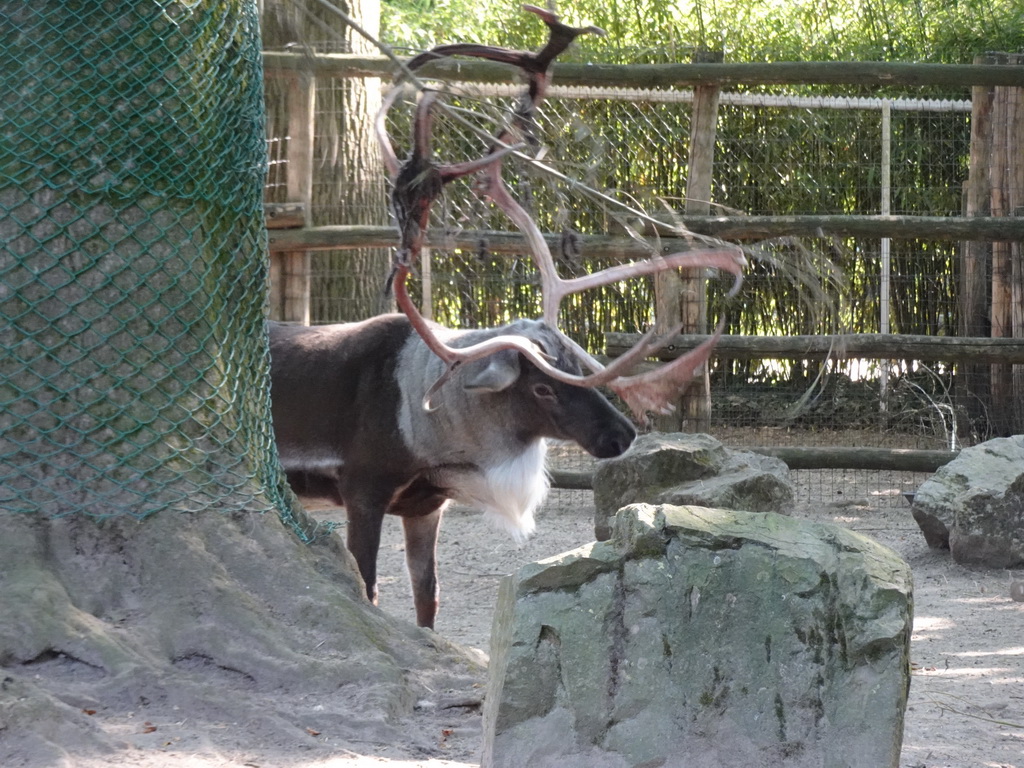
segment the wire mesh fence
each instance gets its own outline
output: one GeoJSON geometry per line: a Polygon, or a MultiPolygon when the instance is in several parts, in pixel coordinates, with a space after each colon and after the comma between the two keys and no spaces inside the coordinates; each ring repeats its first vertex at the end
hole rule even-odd
{"type": "MultiPolygon", "coordinates": [[[[721,109],[713,202],[716,210],[758,214],[881,214],[882,141],[880,135],[880,100],[864,107],[838,100],[790,98],[784,107],[775,96],[767,107],[748,95],[746,104],[725,103],[721,109]]],[[[664,94],[633,92],[610,99],[607,92],[572,96],[556,89],[545,108],[545,139],[554,134],[552,157],[545,162],[560,172],[658,214],[666,208],[680,209],[685,191],[690,106],[685,92],[669,102],[664,94]],[[575,149],[575,157],[561,149],[575,149]]],[[[960,213],[969,142],[968,101],[914,101],[915,112],[898,110],[889,146],[891,180],[888,212],[939,216],[960,213]]],[[[802,243],[793,239],[762,244],[752,252],[791,258],[798,251],[830,260],[849,284],[848,295],[835,317],[822,319],[809,312],[780,315],[770,301],[780,295],[758,283],[771,275],[753,271],[748,299],[768,298],[734,318],[736,333],[795,333],[879,330],[881,317],[879,240],[821,239],[802,243]]],[[[896,333],[948,333],[956,326],[955,287],[957,244],[937,240],[932,242],[898,240],[889,245],[893,263],[890,275],[899,298],[889,306],[896,333]]],[[[439,319],[458,324],[478,324],[485,319],[456,299],[461,295],[475,305],[509,304],[508,317],[529,309],[514,299],[515,287],[534,280],[529,262],[503,257],[492,259],[484,239],[474,252],[435,252],[432,268],[439,319]],[[469,285],[478,288],[479,298],[471,299],[469,285]]],[[[548,232],[621,233],[637,223],[626,213],[583,199],[548,178],[538,178],[523,167],[516,190],[548,232]]],[[[465,184],[448,193],[435,226],[442,231],[509,229],[465,184]]],[[[568,248],[563,249],[563,266],[570,272],[585,268],[568,248]]],[[[639,308],[625,322],[638,328],[651,319],[639,308]]],[[[589,303],[595,312],[614,299],[602,295],[589,303]]],[[[650,305],[640,289],[635,305],[650,305]]],[[[589,340],[594,347],[602,341],[596,334],[589,340]]],[[[460,141],[455,132],[449,132],[452,145],[460,141]]],[[[783,279],[771,288],[784,289],[783,279]]]]}
{"type": "MultiPolygon", "coordinates": [[[[720,99],[712,205],[715,211],[754,214],[907,214],[941,216],[961,213],[970,141],[970,102],[964,98],[850,97],[775,88],[768,92],[725,92],[720,99]]],[[[727,332],[746,334],[814,334],[886,332],[943,335],[956,333],[959,245],[940,238],[933,241],[821,237],[784,238],[747,245],[753,263],[727,332]]],[[[720,362],[712,373],[713,428],[733,427],[803,429],[807,442],[842,440],[822,434],[850,428],[874,430],[882,441],[938,448],[950,445],[953,366],[928,366],[912,361],[828,361],[822,365],[800,361],[720,362]]],[[[539,134],[547,149],[543,161],[556,171],[657,217],[684,208],[692,92],[566,88],[553,88],[543,109],[539,134]]],[[[434,250],[429,268],[429,304],[439,322],[460,327],[492,325],[539,312],[536,271],[528,256],[493,253],[483,237],[474,249],[434,250]]],[[[524,165],[512,176],[512,187],[546,231],[564,234],[559,267],[568,275],[606,266],[583,260],[572,245],[575,234],[628,233],[645,227],[628,212],[579,194],[572,184],[524,165]]],[[[613,286],[573,300],[564,310],[563,324],[592,350],[601,352],[606,330],[644,331],[653,321],[652,285],[641,280],[639,286],[613,286]]],[[[466,185],[449,190],[432,226],[438,232],[509,230],[509,226],[466,185]]],[[[514,86],[463,86],[453,104],[459,118],[472,114],[485,129],[500,121],[514,86]]],[[[480,152],[480,142],[454,119],[438,130],[437,156],[458,160],[480,152]]],[[[327,265],[313,269],[313,281],[326,279],[327,265]]],[[[407,135],[408,127],[393,124],[392,135],[407,135]]],[[[710,312],[720,309],[712,297],[710,312]]]]}
{"type": "MultiPolygon", "coordinates": [[[[8,63],[0,101],[3,131],[0,147],[0,341],[0,506],[7,510],[144,516],[159,509],[254,508],[282,506],[266,400],[246,394],[265,389],[266,360],[247,332],[263,315],[259,182],[270,159],[265,201],[286,199],[290,138],[277,120],[267,147],[261,143],[262,97],[254,2],[227,0],[202,10],[168,0],[140,6],[94,5],[72,15],[56,1],[19,6],[0,18],[0,43],[8,63]]],[[[970,137],[967,101],[923,99],[833,99],[767,90],[723,95],[718,118],[717,168],[711,202],[720,210],[753,213],[903,213],[945,215],[961,211],[970,137]]],[[[582,257],[579,234],[630,234],[646,227],[629,208],[669,217],[683,207],[690,136],[690,93],[553,91],[538,128],[553,175],[522,164],[512,189],[547,231],[561,234],[560,269],[571,275],[606,266],[582,257]],[[628,207],[596,202],[569,179],[584,183],[628,207]]],[[[717,363],[712,372],[712,430],[735,444],[815,443],[946,447],[988,436],[963,430],[955,366],[905,361],[763,361],[717,363]]],[[[826,333],[881,330],[942,335],[958,330],[958,247],[942,240],[886,241],[823,238],[784,239],[752,245],[753,267],[728,329],[734,333],[826,333]],[[808,276],[825,288],[808,293],[808,276]]],[[[434,249],[427,296],[437,319],[452,326],[492,325],[539,312],[536,270],[527,255],[498,254],[483,237],[472,249],[434,249]]],[[[326,78],[318,84],[320,130],[314,166],[325,192],[314,196],[313,222],[378,223],[386,220],[381,170],[336,161],[349,145],[370,141],[341,119],[355,108],[349,86],[326,78]],[[339,202],[339,167],[379,181],[339,202]]],[[[643,280],[567,300],[562,321],[587,347],[600,352],[605,332],[643,330],[652,323],[652,286],[643,280]]],[[[439,232],[506,230],[510,227],[466,185],[452,188],[436,217],[439,232]]],[[[346,276],[346,255],[317,258],[315,322],[329,321],[365,279],[365,269],[346,276]]],[[[507,89],[465,89],[454,105],[488,129],[507,114],[507,89]]],[[[437,148],[440,154],[473,154],[471,139],[454,122],[437,148]]]]}
{"type": "Polygon", "coordinates": [[[259,511],[284,507],[270,421],[265,344],[253,329],[262,327],[265,298],[261,193],[265,164],[261,63],[255,3],[237,0],[195,6],[164,0],[145,3],[86,3],[71,8],[64,2],[7,3],[0,17],[0,50],[5,66],[0,88],[0,492],[0,510],[56,516],[79,513],[99,518],[127,515],[140,519],[158,511],[259,511]]]}
{"type": "MultiPolygon", "coordinates": [[[[984,207],[971,203],[972,91],[965,87],[760,86],[735,88],[719,94],[711,212],[726,215],[878,215],[943,216],[984,215],[984,207]]],[[[834,355],[823,361],[795,356],[783,359],[717,359],[710,372],[711,432],[735,445],[848,445],[953,450],[1003,433],[1011,424],[1024,424],[1024,407],[996,394],[996,367],[961,359],[856,358],[834,355]]],[[[934,337],[998,337],[988,318],[965,300],[966,280],[993,280],[992,255],[937,232],[935,237],[903,238],[828,236],[780,237],[744,244],[751,262],[741,296],[729,308],[727,333],[753,335],[913,334],[934,337]]],[[[538,131],[546,173],[523,163],[509,176],[514,195],[558,242],[554,255],[564,275],[582,274],[622,260],[616,253],[594,258],[581,251],[580,236],[650,236],[655,227],[636,216],[631,208],[671,222],[684,209],[694,93],[690,91],[555,87],[543,105],[538,131]],[[580,183],[597,190],[622,206],[580,192],[580,183]]],[[[459,327],[489,326],[539,312],[538,278],[529,254],[509,253],[499,235],[512,229],[468,184],[453,184],[435,212],[430,231],[436,244],[412,288],[427,311],[444,324],[459,327]],[[442,233],[463,240],[461,247],[443,245],[442,233]],[[478,233],[472,246],[465,245],[467,232],[478,233]]],[[[649,280],[609,287],[564,303],[562,326],[593,352],[602,353],[607,331],[642,332],[653,324],[654,289],[649,280]]],[[[502,85],[439,84],[458,115],[440,114],[436,154],[446,162],[481,155],[481,139],[465,127],[466,118],[488,133],[507,118],[518,87],[502,85]]],[[[900,479],[878,479],[877,499],[896,504],[922,477],[911,473],[900,479]]],[[[345,293],[325,294],[313,322],[347,320],[345,293]]],[[[320,260],[314,252],[313,284],[328,283],[347,260],[320,260]]],[[[718,285],[709,284],[707,325],[712,326],[722,309],[718,285]]],[[[389,116],[391,136],[408,136],[407,118],[389,116]]],[[[360,223],[379,213],[351,208],[344,223],[360,223]]],[[[1002,365],[1004,379],[1022,380],[1024,365],[1002,365]]],[[[849,485],[851,470],[836,470],[834,486],[849,485]]]]}

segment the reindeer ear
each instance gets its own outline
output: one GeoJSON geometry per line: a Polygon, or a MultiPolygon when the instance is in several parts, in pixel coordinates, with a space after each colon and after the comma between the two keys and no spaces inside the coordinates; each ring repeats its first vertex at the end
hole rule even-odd
{"type": "Polygon", "coordinates": [[[500,351],[467,365],[465,373],[466,378],[463,387],[466,391],[475,393],[486,392],[494,393],[504,391],[514,384],[520,373],[519,353],[515,350],[510,349],[500,351]]]}

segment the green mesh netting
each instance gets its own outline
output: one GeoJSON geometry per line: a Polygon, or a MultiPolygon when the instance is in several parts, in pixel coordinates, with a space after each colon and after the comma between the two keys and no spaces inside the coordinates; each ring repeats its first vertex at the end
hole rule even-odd
{"type": "Polygon", "coordinates": [[[262,510],[288,508],[273,448],[263,327],[266,273],[261,190],[266,165],[261,58],[255,0],[215,0],[197,3],[166,0],[0,1],[0,505],[0,509],[56,516],[77,513],[100,517],[129,514],[139,519],[161,510],[262,510]]]}

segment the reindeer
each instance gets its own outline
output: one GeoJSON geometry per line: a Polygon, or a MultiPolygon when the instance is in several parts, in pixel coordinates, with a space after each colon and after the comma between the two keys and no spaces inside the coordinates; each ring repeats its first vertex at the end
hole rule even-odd
{"type": "MultiPolygon", "coordinates": [[[[431,410],[422,406],[433,383],[445,372],[445,364],[427,347],[403,314],[382,315],[360,323],[311,327],[270,325],[273,417],[279,454],[291,486],[301,495],[326,497],[347,508],[347,546],[355,557],[370,600],[377,602],[376,564],[383,518],[388,513],[401,517],[418,624],[433,628],[438,602],[435,550],[443,510],[450,498],[487,511],[495,521],[522,539],[535,529],[534,513],[549,489],[544,464],[547,437],[574,441],[598,458],[616,457],[627,449],[636,435],[633,425],[596,390],[569,385],[549,377],[512,348],[463,364],[445,385],[431,395],[431,410]]],[[[580,370],[570,351],[544,323],[524,319],[498,329],[456,332],[432,326],[432,331],[455,348],[487,342],[495,337],[512,335],[543,350],[557,368],[573,375],[580,370]]]]}
{"type": "Polygon", "coordinates": [[[396,87],[387,95],[376,122],[376,132],[393,185],[392,208],[400,234],[389,283],[401,312],[358,323],[308,328],[270,324],[273,419],[279,453],[291,486],[301,495],[325,496],[347,507],[347,545],[356,560],[370,600],[377,603],[376,564],[383,518],[388,513],[402,518],[418,625],[433,628],[438,606],[436,543],[443,510],[452,498],[481,507],[519,538],[533,533],[534,513],[548,489],[544,463],[547,438],[573,440],[599,459],[621,455],[635,439],[635,427],[595,389],[605,385],[618,394],[642,421],[649,410],[665,412],[703,365],[724,329],[724,318],[709,341],[665,366],[639,376],[624,375],[638,361],[658,350],[678,329],[660,339],[648,333],[635,348],[605,368],[557,327],[558,307],[565,296],[600,285],[675,267],[716,267],[735,275],[734,294],[741,280],[742,256],[733,248],[687,252],[614,267],[566,281],[559,276],[540,228],[510,194],[502,178],[502,160],[533,141],[533,117],[550,81],[550,64],[577,36],[601,30],[568,27],[549,11],[527,5],[549,28],[548,42],[538,54],[477,45],[443,45],[408,61],[406,77],[434,58],[461,54],[512,63],[523,71],[529,85],[511,124],[498,135],[482,159],[446,166],[433,161],[431,146],[432,114],[440,94],[424,89],[416,106],[411,153],[399,164],[384,121],[401,90],[396,87]],[[478,190],[509,216],[522,233],[542,276],[542,319],[520,321],[495,329],[453,332],[425,320],[408,295],[406,281],[423,248],[431,208],[447,182],[472,174],[478,177],[478,190]]]}

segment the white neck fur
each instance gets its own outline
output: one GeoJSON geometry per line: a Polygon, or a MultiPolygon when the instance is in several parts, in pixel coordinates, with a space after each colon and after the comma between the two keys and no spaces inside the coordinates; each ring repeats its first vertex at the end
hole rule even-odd
{"type": "Polygon", "coordinates": [[[465,504],[482,508],[497,526],[506,530],[518,541],[523,541],[535,531],[534,514],[545,498],[549,488],[549,479],[545,468],[546,442],[540,439],[528,447],[523,453],[479,472],[459,472],[457,478],[445,477],[454,487],[456,500],[465,504]]]}

